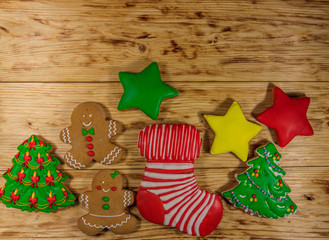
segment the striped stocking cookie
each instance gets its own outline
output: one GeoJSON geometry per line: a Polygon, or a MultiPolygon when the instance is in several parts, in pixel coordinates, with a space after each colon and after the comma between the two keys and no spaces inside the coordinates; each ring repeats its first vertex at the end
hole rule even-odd
{"type": "Polygon", "coordinates": [[[204,236],[209,234],[216,228],[220,221],[222,216],[222,206],[220,198],[216,195],[198,188],[194,174],[194,161],[199,155],[202,141],[199,135],[199,131],[193,126],[186,124],[160,124],[146,127],[140,134],[138,145],[140,149],[141,155],[147,158],[147,162],[144,175],[137,196],[137,207],[143,217],[152,222],[158,224],[169,225],[191,235],[198,236],[204,236]]]}

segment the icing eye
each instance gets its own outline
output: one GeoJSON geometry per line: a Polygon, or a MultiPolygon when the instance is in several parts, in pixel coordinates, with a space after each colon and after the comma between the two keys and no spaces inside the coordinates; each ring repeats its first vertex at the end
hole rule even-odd
{"type": "Polygon", "coordinates": [[[84,113],[82,116],[85,117],[84,113]]]}
{"type": "Polygon", "coordinates": [[[101,186],[97,186],[97,190],[101,190],[101,186]]]}
{"type": "Polygon", "coordinates": [[[92,117],[92,114],[89,114],[89,117],[92,117]]]}
{"type": "Polygon", "coordinates": [[[102,184],[104,184],[104,181],[102,181],[102,184]]]}
{"type": "Polygon", "coordinates": [[[112,191],[116,191],[116,187],[112,187],[111,189],[112,191]]]}

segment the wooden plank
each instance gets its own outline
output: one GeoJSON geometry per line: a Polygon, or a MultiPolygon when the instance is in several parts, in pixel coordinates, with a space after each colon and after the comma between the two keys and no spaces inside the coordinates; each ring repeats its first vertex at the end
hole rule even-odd
{"type": "Polygon", "coordinates": [[[329,33],[329,4],[325,1],[309,2],[299,1],[287,1],[278,3],[274,0],[258,3],[258,1],[201,1],[193,0],[176,2],[172,1],[125,1],[67,0],[53,1],[36,0],[32,1],[0,1],[0,42],[1,46],[0,57],[0,81],[6,82],[55,81],[94,82],[118,81],[117,72],[122,71],[139,72],[152,61],[158,61],[164,81],[328,81],[329,33]]]}
{"type": "MultiPolygon", "coordinates": [[[[67,150],[71,149],[69,145],[61,143],[59,139],[59,133],[62,129],[70,124],[71,113],[75,106],[84,101],[94,101],[102,103],[111,112],[107,115],[124,124],[126,129],[124,133],[114,140],[128,151],[124,160],[118,166],[124,169],[133,167],[142,169],[145,165],[145,159],[141,158],[137,147],[138,133],[146,126],[153,123],[167,122],[171,123],[184,122],[195,125],[199,129],[204,140],[202,152],[200,158],[196,162],[198,168],[208,168],[241,166],[241,162],[232,153],[213,155],[209,154],[214,135],[201,115],[206,114],[224,115],[234,99],[240,102],[247,119],[256,122],[252,113],[258,113],[264,110],[272,104],[272,87],[265,83],[202,83],[184,83],[174,82],[170,84],[181,92],[179,96],[163,102],[159,119],[155,122],[139,110],[132,110],[118,111],[116,108],[122,93],[122,86],[118,83],[24,83],[20,84],[14,83],[2,83],[0,90],[0,107],[1,111],[0,120],[2,127],[0,131],[2,137],[0,141],[0,169],[7,169],[10,161],[16,152],[16,147],[32,134],[40,135],[53,146],[58,157],[62,157],[67,150]]],[[[311,124],[315,131],[315,135],[307,137],[296,137],[289,145],[282,149],[278,147],[279,151],[283,154],[282,166],[329,166],[329,144],[327,140],[329,132],[328,125],[328,105],[329,87],[328,83],[294,83],[290,82],[276,84],[285,91],[294,95],[306,95],[312,98],[308,114],[311,124]]],[[[265,125],[263,129],[251,142],[249,158],[253,156],[253,150],[269,141],[274,141],[270,131],[265,125]]],[[[95,164],[90,167],[94,169],[103,168],[99,164],[95,164]]]]}
{"type": "MultiPolygon", "coordinates": [[[[261,218],[244,213],[223,200],[224,214],[221,223],[213,233],[206,238],[211,239],[243,239],[247,236],[253,239],[300,239],[329,238],[329,219],[328,214],[329,167],[288,167],[284,169],[287,173],[283,180],[291,187],[292,191],[289,195],[298,206],[298,212],[291,216],[278,220],[261,218]]],[[[61,238],[91,239],[79,231],[76,225],[77,219],[87,213],[78,205],[61,210],[51,214],[36,212],[28,214],[19,210],[6,208],[3,204],[0,204],[0,214],[6,217],[6,221],[1,221],[0,230],[0,237],[4,239],[12,239],[61,238]]],[[[135,206],[131,211],[141,219],[140,227],[136,232],[125,235],[116,235],[110,232],[103,233],[98,239],[174,239],[195,239],[172,228],[151,223],[142,218],[135,206]]],[[[220,192],[228,183],[235,182],[233,174],[237,170],[233,168],[226,168],[224,169],[196,169],[195,174],[200,187],[211,192],[220,192]]],[[[76,195],[90,189],[91,181],[96,170],[85,170],[81,171],[71,170],[65,170],[70,177],[67,184],[76,195]]],[[[137,191],[144,171],[140,169],[121,170],[127,178],[127,183],[133,190],[137,191]]],[[[4,185],[4,178],[0,179],[0,186],[4,185]]]]}

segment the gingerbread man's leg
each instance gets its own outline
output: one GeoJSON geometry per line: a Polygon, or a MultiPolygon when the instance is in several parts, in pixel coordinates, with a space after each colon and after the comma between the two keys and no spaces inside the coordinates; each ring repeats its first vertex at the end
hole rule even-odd
{"type": "Polygon", "coordinates": [[[75,155],[70,151],[65,154],[64,158],[66,162],[70,167],[78,169],[81,169],[86,167],[87,166],[81,163],[81,159],[76,159],[75,155]]]}
{"type": "Polygon", "coordinates": [[[91,235],[96,235],[104,230],[103,228],[99,227],[98,228],[96,224],[91,224],[86,218],[88,219],[88,215],[86,215],[82,217],[78,220],[78,226],[79,230],[86,234],[91,235]]]}
{"type": "Polygon", "coordinates": [[[111,144],[110,144],[107,149],[109,150],[103,152],[103,154],[99,157],[97,159],[98,162],[104,165],[110,165],[115,162],[119,161],[122,157],[123,153],[123,149],[115,145],[111,144]]]}
{"type": "Polygon", "coordinates": [[[119,234],[123,234],[132,232],[136,230],[138,224],[138,220],[137,219],[134,215],[130,214],[129,215],[126,223],[124,223],[120,226],[118,226],[115,228],[108,229],[114,233],[119,234]]]}

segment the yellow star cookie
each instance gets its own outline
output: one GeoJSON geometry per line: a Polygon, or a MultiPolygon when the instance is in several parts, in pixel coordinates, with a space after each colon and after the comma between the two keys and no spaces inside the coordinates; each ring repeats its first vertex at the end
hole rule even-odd
{"type": "Polygon", "coordinates": [[[247,120],[246,119],[239,104],[235,101],[224,116],[204,115],[205,118],[212,130],[214,131],[215,135],[214,141],[211,150],[211,154],[218,154],[228,152],[232,152],[236,154],[242,161],[246,161],[248,157],[248,145],[249,141],[257,135],[261,131],[262,127],[258,125],[247,120]]]}

